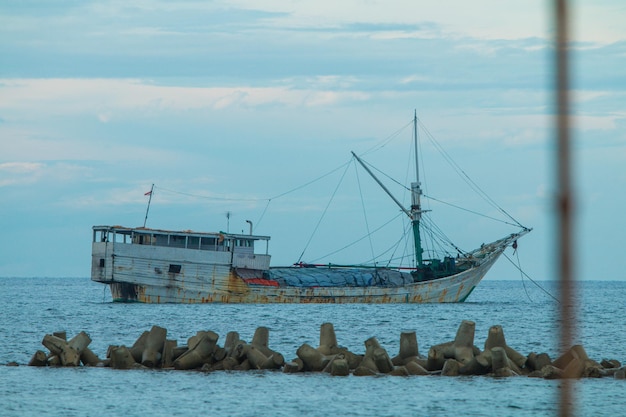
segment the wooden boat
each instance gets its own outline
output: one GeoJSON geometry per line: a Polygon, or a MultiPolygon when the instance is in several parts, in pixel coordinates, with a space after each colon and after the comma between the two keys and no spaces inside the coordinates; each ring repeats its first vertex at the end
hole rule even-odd
{"type": "MultiPolygon", "coordinates": [[[[516,244],[517,240],[531,230],[518,224],[521,230],[472,251],[445,256],[441,259],[423,259],[420,225],[424,211],[421,206],[422,193],[417,166],[417,144],[415,142],[416,179],[411,185],[411,207],[405,208],[354,152],[354,157],[410,219],[413,238],[415,265],[408,269],[363,265],[312,265],[300,263],[287,267],[270,267],[269,236],[251,234],[239,234],[219,232],[211,233],[154,229],[145,227],[93,226],[91,279],[110,286],[113,301],[153,303],[436,303],[464,302],[506,248],[516,244]]],[[[417,142],[417,116],[414,120],[415,138],[417,142]]]]}

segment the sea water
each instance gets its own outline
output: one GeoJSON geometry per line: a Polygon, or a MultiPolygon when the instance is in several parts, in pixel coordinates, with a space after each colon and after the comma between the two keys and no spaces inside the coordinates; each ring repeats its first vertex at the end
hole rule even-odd
{"type": "MultiPolygon", "coordinates": [[[[453,340],[462,319],[476,322],[475,344],[482,348],[490,326],[501,324],[508,344],[523,354],[547,352],[554,360],[558,355],[558,303],[548,294],[557,295],[554,283],[542,281],[541,288],[528,281],[483,281],[464,304],[389,305],[354,304],[350,305],[245,305],[223,304],[193,305],[153,305],[112,303],[107,287],[84,278],[0,278],[0,416],[7,416],[140,416],[213,415],[236,416],[452,416],[549,416],[558,414],[558,394],[562,382],[524,377],[496,378],[483,376],[467,377],[417,376],[333,377],[327,374],[285,374],[277,371],[211,372],[160,370],[115,370],[107,368],[37,368],[25,366],[37,350],[47,350],[40,344],[45,334],[65,330],[69,338],[84,330],[92,337],[91,350],[103,358],[109,345],[132,345],[142,332],[157,324],[167,329],[169,338],[182,344],[199,330],[213,330],[221,336],[218,344],[222,345],[227,331],[237,331],[242,339],[250,341],[257,326],[270,328],[270,347],[291,360],[302,343],[318,346],[320,324],[333,322],[339,344],[356,353],[364,353],[364,340],[374,335],[391,356],[398,354],[400,332],[416,331],[420,353],[426,355],[430,346],[453,340]],[[4,366],[9,362],[18,362],[18,367],[4,366]]],[[[576,341],[584,346],[590,358],[600,361],[605,358],[626,362],[626,344],[623,337],[626,321],[623,311],[626,282],[578,282],[577,309],[578,323],[576,341]]],[[[626,414],[626,382],[606,377],[599,379],[586,379],[574,382],[575,407],[579,416],[614,416],[626,414]]]]}

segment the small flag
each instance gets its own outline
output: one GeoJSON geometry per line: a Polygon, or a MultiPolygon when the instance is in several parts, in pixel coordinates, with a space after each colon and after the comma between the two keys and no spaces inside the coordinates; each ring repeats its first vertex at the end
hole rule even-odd
{"type": "Polygon", "coordinates": [[[152,194],[152,191],[149,191],[143,194],[146,196],[148,196],[152,194]]]}

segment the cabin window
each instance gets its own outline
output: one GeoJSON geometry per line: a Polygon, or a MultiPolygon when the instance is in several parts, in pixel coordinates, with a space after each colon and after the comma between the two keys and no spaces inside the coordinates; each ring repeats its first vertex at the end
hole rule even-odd
{"type": "Polygon", "coordinates": [[[206,250],[215,250],[216,248],[216,239],[214,238],[209,238],[203,237],[205,238],[201,238],[201,243],[200,248],[206,250]]]}
{"type": "Polygon", "coordinates": [[[170,246],[173,247],[177,247],[184,248],[186,244],[186,237],[184,236],[180,236],[172,235],[170,238],[170,246]]]}
{"type": "Polygon", "coordinates": [[[156,235],[155,236],[155,245],[160,246],[168,246],[168,235],[162,235],[158,234],[156,235]]]}
{"type": "Polygon", "coordinates": [[[236,247],[249,248],[253,247],[253,240],[247,239],[237,239],[235,242],[236,247]]]}
{"type": "Polygon", "coordinates": [[[135,234],[133,237],[133,243],[137,244],[146,245],[152,245],[154,242],[154,237],[148,234],[135,234]]]}
{"type": "Polygon", "coordinates": [[[181,265],[177,264],[171,264],[170,263],[168,272],[171,273],[180,273],[181,269],[181,265]]]}
{"type": "Polygon", "coordinates": [[[101,258],[99,260],[99,267],[102,268],[105,266],[105,259],[101,258]]]}
{"type": "Polygon", "coordinates": [[[188,245],[187,247],[191,249],[199,249],[200,245],[200,239],[199,237],[195,237],[192,236],[188,237],[188,245]]]}

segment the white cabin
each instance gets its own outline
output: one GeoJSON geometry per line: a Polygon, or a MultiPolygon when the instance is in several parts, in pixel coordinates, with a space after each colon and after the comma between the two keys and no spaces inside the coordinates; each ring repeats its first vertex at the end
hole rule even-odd
{"type": "Polygon", "coordinates": [[[270,257],[268,249],[270,237],[266,236],[235,234],[219,232],[210,233],[187,231],[177,231],[143,228],[130,228],[119,226],[94,226],[92,244],[92,280],[105,283],[120,281],[118,275],[136,274],[140,275],[154,273],[184,274],[185,265],[198,265],[260,270],[269,270],[270,257]],[[265,247],[256,252],[258,242],[265,241],[265,247]]]}

